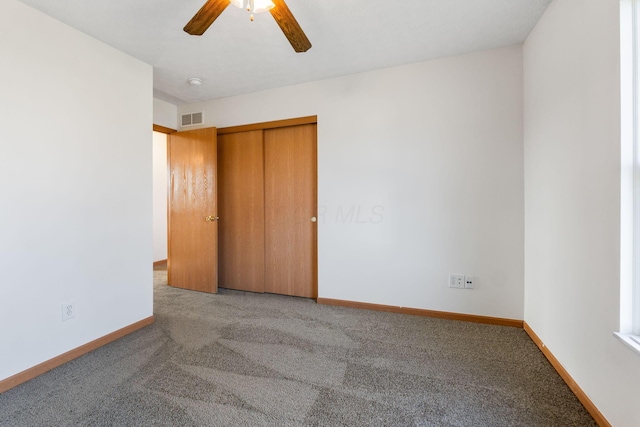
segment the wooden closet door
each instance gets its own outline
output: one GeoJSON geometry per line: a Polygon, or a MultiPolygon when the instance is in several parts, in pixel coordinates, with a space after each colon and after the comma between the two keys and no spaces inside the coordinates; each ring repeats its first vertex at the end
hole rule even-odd
{"type": "Polygon", "coordinates": [[[219,224],[219,287],[255,292],[264,292],[264,169],[263,130],[218,135],[218,182],[220,219],[219,224]]]}
{"type": "Polygon", "coordinates": [[[317,298],[317,222],[311,219],[316,217],[317,195],[317,147],[316,124],[287,127],[264,130],[265,172],[265,292],[313,298],[317,298]]]}

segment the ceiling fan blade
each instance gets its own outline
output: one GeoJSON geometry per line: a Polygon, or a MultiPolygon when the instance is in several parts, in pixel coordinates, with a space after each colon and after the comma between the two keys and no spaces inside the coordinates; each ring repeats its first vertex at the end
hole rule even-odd
{"type": "Polygon", "coordinates": [[[230,4],[230,0],[208,0],[194,16],[184,28],[184,31],[191,35],[202,35],[226,8],[230,4]]]}
{"type": "Polygon", "coordinates": [[[270,9],[270,12],[296,52],[305,52],[311,48],[312,46],[310,42],[288,7],[284,1],[285,0],[272,0],[276,7],[270,9]]]}

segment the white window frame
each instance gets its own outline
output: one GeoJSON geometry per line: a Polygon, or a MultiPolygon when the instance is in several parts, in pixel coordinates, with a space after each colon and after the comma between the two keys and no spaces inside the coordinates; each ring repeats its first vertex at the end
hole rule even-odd
{"type": "Polygon", "coordinates": [[[620,41],[621,77],[621,231],[620,240],[621,246],[620,331],[615,334],[633,350],[640,354],[640,0],[620,0],[620,21],[621,37],[620,41]]]}

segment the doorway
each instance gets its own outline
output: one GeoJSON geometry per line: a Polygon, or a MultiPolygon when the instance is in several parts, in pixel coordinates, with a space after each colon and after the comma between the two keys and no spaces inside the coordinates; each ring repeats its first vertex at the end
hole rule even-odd
{"type": "Polygon", "coordinates": [[[167,265],[167,134],[153,130],[152,151],[153,195],[153,263],[154,269],[166,269],[167,265]]]}

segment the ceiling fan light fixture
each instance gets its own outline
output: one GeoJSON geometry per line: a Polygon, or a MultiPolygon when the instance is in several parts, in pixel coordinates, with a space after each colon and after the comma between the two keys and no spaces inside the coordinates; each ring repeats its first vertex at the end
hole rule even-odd
{"type": "Polygon", "coordinates": [[[253,11],[255,13],[259,13],[266,12],[274,8],[275,4],[270,0],[254,0],[253,11]]]}
{"type": "Polygon", "coordinates": [[[275,5],[272,0],[230,0],[231,4],[239,8],[243,8],[250,12],[255,13],[260,13],[268,11],[276,6],[275,5]]]}
{"type": "MultiPolygon", "coordinates": [[[[312,46],[304,32],[286,4],[285,0],[206,0],[206,2],[187,24],[184,28],[185,33],[195,36],[200,36],[205,33],[210,26],[230,4],[234,4],[234,6],[248,8],[249,12],[257,12],[269,11],[272,16],[293,48],[297,52],[307,52],[312,46]]],[[[251,13],[250,18],[253,21],[253,13],[251,13]]]]}

